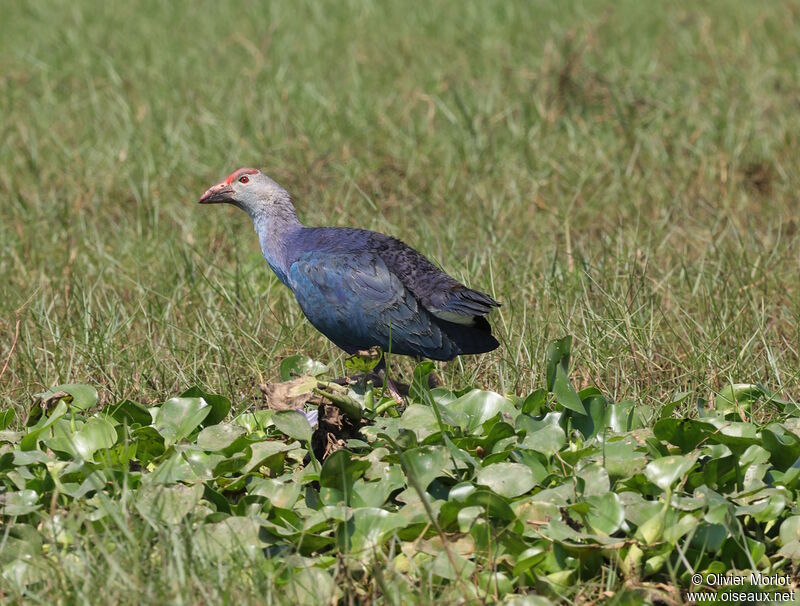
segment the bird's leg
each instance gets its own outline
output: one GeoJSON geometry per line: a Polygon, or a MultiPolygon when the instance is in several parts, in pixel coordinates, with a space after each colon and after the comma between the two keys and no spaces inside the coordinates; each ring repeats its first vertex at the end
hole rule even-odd
{"type": "Polygon", "coordinates": [[[398,383],[396,383],[389,377],[385,361],[385,354],[383,354],[378,364],[374,367],[372,372],[380,383],[394,400],[400,405],[403,401],[403,394],[408,395],[408,386],[398,383]]]}

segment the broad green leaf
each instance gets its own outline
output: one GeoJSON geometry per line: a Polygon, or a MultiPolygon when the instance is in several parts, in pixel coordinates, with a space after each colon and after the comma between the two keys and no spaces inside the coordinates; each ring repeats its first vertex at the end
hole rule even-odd
{"type": "Polygon", "coordinates": [[[232,555],[243,554],[251,558],[263,557],[264,544],[259,536],[260,523],[252,518],[235,516],[227,518],[217,523],[200,525],[195,535],[195,544],[205,558],[215,561],[229,562],[232,555]]]}
{"type": "Polygon", "coordinates": [[[516,421],[516,431],[524,430],[526,434],[519,448],[529,449],[543,454],[549,457],[562,449],[567,442],[566,435],[560,424],[562,413],[549,413],[541,420],[534,419],[526,415],[519,415],[516,421]]]}
{"type": "Polygon", "coordinates": [[[506,415],[512,420],[516,418],[519,412],[508,399],[494,392],[475,389],[458,398],[443,408],[451,412],[465,414],[467,421],[467,430],[471,433],[476,431],[486,421],[498,414],[506,415]]]}
{"type": "Polygon", "coordinates": [[[25,489],[27,490],[13,491],[0,495],[0,503],[2,503],[2,513],[6,516],[18,516],[30,513],[40,508],[38,502],[39,496],[35,490],[25,489]]]}
{"type": "Polygon", "coordinates": [[[176,397],[168,400],[159,407],[154,424],[156,429],[164,438],[167,447],[189,436],[201,423],[211,411],[211,407],[202,397],[176,397]]]}
{"type": "Polygon", "coordinates": [[[653,430],[654,435],[658,438],[679,447],[683,453],[687,453],[695,449],[702,441],[706,439],[717,430],[713,425],[707,422],[690,419],[665,418],[660,420],[654,425],[653,430]]]}
{"type": "Polygon", "coordinates": [[[282,381],[286,381],[304,375],[310,375],[315,377],[324,374],[329,370],[327,366],[304,355],[298,354],[284,359],[281,363],[279,373],[282,381]]]}
{"type": "Polygon", "coordinates": [[[246,431],[243,427],[237,425],[225,424],[219,424],[206,427],[197,435],[197,445],[201,448],[208,451],[221,451],[226,449],[232,445],[237,439],[245,435],[246,431]]]}
{"type": "Polygon", "coordinates": [[[625,518],[625,513],[624,508],[617,494],[612,492],[606,492],[605,494],[586,497],[584,501],[591,507],[585,516],[585,520],[592,532],[605,535],[610,535],[617,531],[623,525],[625,518]]]}
{"type": "Polygon", "coordinates": [[[546,359],[546,386],[548,391],[553,392],[557,374],[557,370],[560,366],[565,377],[569,370],[569,365],[572,337],[566,336],[560,339],[551,341],[547,346],[546,359]]]}
{"type": "Polygon", "coordinates": [[[112,417],[122,423],[126,423],[130,425],[138,424],[144,426],[152,424],[152,417],[148,409],[144,406],[130,400],[125,400],[103,410],[104,414],[106,412],[112,417]]]}
{"type": "Polygon", "coordinates": [[[558,404],[580,415],[586,415],[586,411],[577,393],[569,380],[567,373],[561,365],[557,365],[555,371],[555,378],[552,390],[555,395],[558,404]]]}
{"type": "Polygon", "coordinates": [[[718,412],[725,413],[734,413],[738,416],[740,407],[746,414],[751,412],[752,404],[765,395],[763,390],[759,385],[751,384],[729,384],[724,387],[715,398],[715,408],[718,412]]]}
{"type": "Polygon", "coordinates": [[[66,402],[60,401],[52,412],[47,416],[43,415],[33,426],[29,427],[27,432],[20,442],[20,449],[24,451],[35,449],[40,435],[55,424],[61,418],[65,415],[68,409],[66,402]]]}
{"type": "Polygon", "coordinates": [[[293,410],[281,411],[275,413],[272,420],[277,429],[289,437],[306,443],[311,440],[312,430],[307,418],[300,412],[293,410]]]}
{"type": "Polygon", "coordinates": [[[199,483],[189,487],[183,484],[177,484],[172,486],[154,485],[143,486],[137,493],[135,503],[137,509],[144,518],[155,524],[161,522],[174,525],[179,523],[196,507],[203,495],[204,489],[203,485],[199,483]]]}
{"type": "Polygon", "coordinates": [[[519,496],[528,492],[536,485],[536,481],[531,470],[528,466],[518,463],[497,463],[486,466],[477,473],[477,483],[486,486],[499,495],[510,498],[519,496]]]}
{"type": "Polygon", "coordinates": [[[645,469],[645,475],[649,481],[658,486],[665,491],[669,490],[675,483],[685,476],[694,465],[696,460],[694,456],[685,456],[675,455],[661,458],[650,462],[645,469]]]}
{"type": "Polygon", "coordinates": [[[800,437],[788,430],[783,425],[776,423],[772,423],[761,431],[762,441],[762,446],[771,454],[770,461],[780,470],[785,470],[791,467],[800,456],[800,437]]]}
{"type": "Polygon", "coordinates": [[[405,462],[406,473],[412,475],[420,485],[422,489],[426,489],[431,482],[437,477],[443,473],[449,458],[446,448],[439,446],[423,446],[408,450],[402,453],[401,456],[405,462]]]}
{"type": "Polygon", "coordinates": [[[202,421],[203,426],[213,425],[222,422],[227,416],[231,408],[231,402],[223,396],[206,392],[198,386],[194,386],[181,394],[180,398],[201,398],[210,406],[210,410],[202,421]]]}
{"type": "Polygon", "coordinates": [[[326,504],[335,504],[342,502],[349,504],[352,497],[352,487],[357,478],[361,477],[366,469],[370,466],[369,461],[357,458],[347,450],[342,449],[335,452],[324,461],[320,474],[321,497],[323,496],[326,504]]]}
{"type": "Polygon", "coordinates": [[[288,603],[300,606],[319,606],[325,604],[336,604],[339,590],[332,576],[327,572],[319,568],[308,566],[299,569],[291,573],[289,583],[281,591],[288,603]]]}
{"type": "Polygon", "coordinates": [[[786,545],[793,541],[800,541],[800,515],[794,515],[784,520],[780,527],[780,541],[782,545],[786,545]]]}
{"type": "Polygon", "coordinates": [[[523,403],[521,408],[523,413],[528,414],[532,416],[536,416],[542,412],[546,404],[547,398],[547,390],[541,388],[537,389],[527,396],[523,403]]]}
{"type": "Polygon", "coordinates": [[[96,417],[88,420],[74,437],[74,446],[79,456],[85,460],[92,461],[95,453],[99,450],[113,447],[117,439],[117,433],[115,427],[109,421],[102,417],[96,417]]]}
{"type": "Polygon", "coordinates": [[[5,430],[10,427],[13,422],[15,415],[15,411],[12,407],[0,412],[0,431],[5,430]]]}
{"type": "Polygon", "coordinates": [[[354,508],[352,516],[347,522],[340,523],[337,534],[337,540],[341,549],[353,553],[366,552],[364,556],[371,556],[376,548],[380,546],[394,531],[405,526],[407,522],[403,516],[375,507],[354,508]]]}
{"type": "Polygon", "coordinates": [[[97,404],[98,400],[98,393],[96,389],[90,385],[78,384],[63,384],[52,388],[49,393],[56,393],[60,391],[68,393],[70,397],[63,399],[68,403],[70,407],[85,411],[97,404]]]}

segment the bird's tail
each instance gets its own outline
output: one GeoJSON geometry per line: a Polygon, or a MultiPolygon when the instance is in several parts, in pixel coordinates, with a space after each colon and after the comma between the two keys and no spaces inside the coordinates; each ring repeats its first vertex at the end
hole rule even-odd
{"type": "Polygon", "coordinates": [[[499,346],[499,342],[491,333],[491,327],[487,319],[482,316],[475,316],[473,325],[469,326],[439,319],[435,320],[437,324],[455,344],[458,349],[458,355],[480,354],[494,350],[499,346]]]}

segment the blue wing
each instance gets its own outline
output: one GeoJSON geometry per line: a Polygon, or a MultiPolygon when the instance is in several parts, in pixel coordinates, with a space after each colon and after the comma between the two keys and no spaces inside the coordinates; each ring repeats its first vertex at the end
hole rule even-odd
{"type": "Polygon", "coordinates": [[[346,253],[310,252],[302,256],[288,268],[290,285],[305,315],[314,326],[341,348],[350,352],[379,345],[384,351],[407,355],[417,355],[435,359],[450,359],[459,353],[458,347],[398,277],[390,271],[379,255],[369,252],[346,253]]]}

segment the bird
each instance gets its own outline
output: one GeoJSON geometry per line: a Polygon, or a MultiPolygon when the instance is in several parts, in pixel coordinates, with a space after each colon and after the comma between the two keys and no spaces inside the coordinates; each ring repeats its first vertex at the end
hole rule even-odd
{"type": "Polygon", "coordinates": [[[383,352],[447,362],[461,355],[486,353],[499,347],[486,316],[501,304],[487,294],[467,287],[440,269],[420,253],[398,239],[378,232],[348,227],[308,227],[299,222],[290,194],[262,171],[254,168],[241,168],[207,190],[199,200],[200,205],[226,203],[244,210],[252,219],[265,260],[280,281],[292,291],[302,311],[311,324],[337,346],[351,355],[377,347],[383,352]]]}

